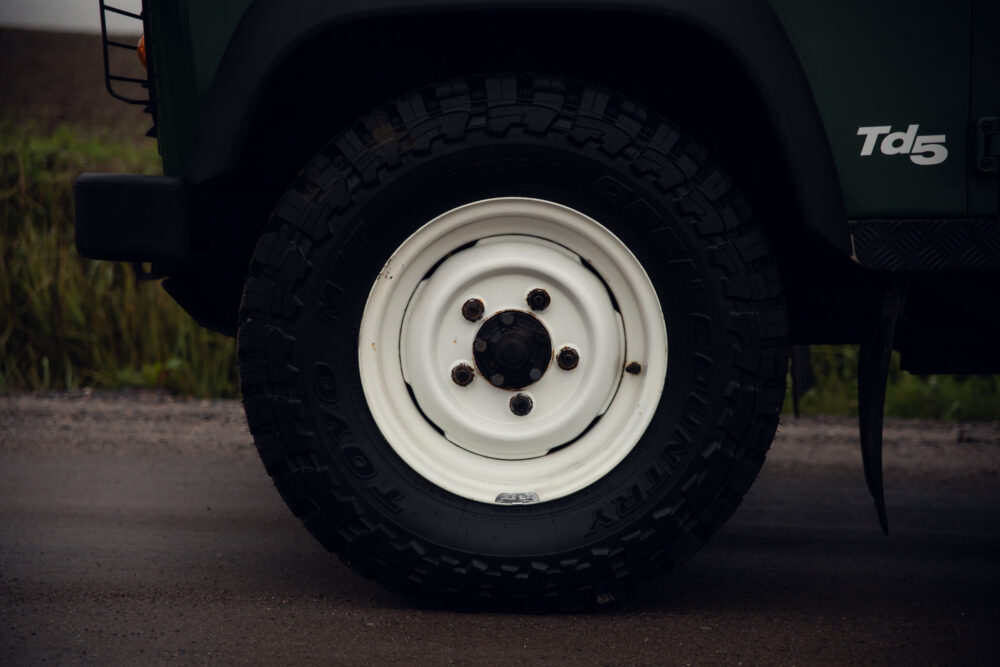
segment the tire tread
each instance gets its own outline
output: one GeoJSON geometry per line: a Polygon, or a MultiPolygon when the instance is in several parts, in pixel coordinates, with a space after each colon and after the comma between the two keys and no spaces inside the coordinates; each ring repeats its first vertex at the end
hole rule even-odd
{"type": "Polygon", "coordinates": [[[404,594],[457,607],[579,608],[609,600],[657,568],[678,564],[692,555],[731,515],[757,475],[775,431],[784,394],[787,359],[787,317],[777,267],[762,230],[744,197],[698,142],[640,104],[592,86],[556,77],[503,75],[457,79],[410,94],[377,109],[330,142],[302,172],[276,207],[254,255],[241,305],[238,353],[245,409],[258,451],[282,498],[316,538],[358,572],[404,594]],[[330,218],[351,208],[361,192],[375,187],[409,160],[476,133],[504,138],[514,132],[555,137],[574,150],[597,151],[628,164],[630,171],[674,204],[679,216],[703,242],[724,284],[735,377],[724,391],[727,405],[686,479],[677,485],[682,491],[614,541],[546,561],[516,562],[482,556],[470,557],[399,535],[341,481],[340,473],[311,456],[310,439],[303,431],[302,403],[293,396],[299,372],[290,361],[296,338],[289,332],[302,311],[294,289],[311,272],[310,249],[331,236],[330,218]]]}

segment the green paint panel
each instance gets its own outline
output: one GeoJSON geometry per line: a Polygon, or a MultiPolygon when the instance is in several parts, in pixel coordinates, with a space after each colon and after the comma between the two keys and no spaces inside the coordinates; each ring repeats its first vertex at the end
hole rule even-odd
{"type": "MultiPolygon", "coordinates": [[[[1000,23],[1000,3],[995,0],[974,0],[973,26],[972,92],[970,106],[970,123],[975,124],[980,118],[1000,116],[1000,40],[996,34],[1000,23]]],[[[969,214],[979,216],[996,215],[1000,206],[1000,178],[995,174],[984,173],[972,168],[969,183],[969,214]]],[[[974,153],[969,160],[976,158],[974,153]]]]}
{"type": "MultiPolygon", "coordinates": [[[[982,19],[996,18],[998,4],[993,0],[770,0],[791,39],[809,79],[831,143],[849,218],[959,216],[996,211],[996,182],[979,177],[970,161],[970,115],[990,106],[1000,89],[994,81],[987,96],[981,92],[996,71],[997,43],[982,19]],[[883,136],[879,136],[869,157],[861,155],[865,137],[857,135],[860,127],[891,127],[893,132],[906,131],[910,125],[920,125],[915,135],[944,135],[949,157],[939,165],[917,165],[906,154],[884,155],[881,151],[883,136]],[[985,56],[978,56],[975,110],[970,105],[970,53],[973,33],[980,52],[985,43],[993,44],[985,56]],[[973,30],[973,3],[978,10],[980,30],[973,30]]],[[[230,38],[253,0],[149,0],[151,31],[150,47],[156,64],[160,141],[166,174],[185,175],[194,145],[197,121],[230,38]]]]}
{"type": "Polygon", "coordinates": [[[967,214],[969,84],[971,0],[771,0],[791,39],[809,79],[831,143],[843,191],[849,218],[959,216],[967,214]],[[918,135],[945,135],[948,158],[940,164],[925,167],[914,163],[907,154],[883,155],[880,136],[871,156],[861,156],[865,138],[857,135],[859,127],[890,126],[893,131],[904,131],[912,124],[919,124],[918,135]]]}
{"type": "Polygon", "coordinates": [[[147,8],[151,26],[150,46],[156,66],[156,91],[160,101],[158,122],[159,144],[164,163],[164,171],[167,175],[182,176],[186,173],[193,149],[198,118],[227,45],[240,19],[253,0],[149,0],[147,8]]]}
{"type": "Polygon", "coordinates": [[[194,105],[193,76],[190,42],[186,30],[186,13],[180,3],[150,0],[146,5],[148,28],[146,38],[153,65],[157,112],[157,138],[165,175],[182,176],[186,170],[186,163],[192,143],[194,127],[191,117],[194,105]]]}
{"type": "Polygon", "coordinates": [[[229,41],[237,26],[239,20],[254,0],[213,0],[209,2],[187,0],[188,24],[193,52],[198,102],[203,104],[229,41]]]}

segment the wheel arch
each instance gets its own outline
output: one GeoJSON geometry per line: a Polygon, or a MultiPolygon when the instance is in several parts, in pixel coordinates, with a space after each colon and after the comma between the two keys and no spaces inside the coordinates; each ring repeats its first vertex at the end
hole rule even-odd
{"type": "MultiPolygon", "coordinates": [[[[800,254],[805,246],[834,255],[850,255],[848,227],[832,153],[806,77],[776,15],[765,1],[690,0],[598,1],[527,3],[520,0],[446,3],[442,0],[375,0],[362,3],[313,3],[291,12],[277,0],[258,0],[249,8],[226,50],[201,116],[188,180],[195,185],[222,183],[254,190],[254,201],[276,201],[296,173],[331,136],[373,107],[418,86],[478,71],[535,71],[576,77],[627,93],[686,127],[720,158],[753,202],[779,255],[800,254]]],[[[243,227],[255,235],[263,226],[269,209],[244,218],[243,227]]]]}

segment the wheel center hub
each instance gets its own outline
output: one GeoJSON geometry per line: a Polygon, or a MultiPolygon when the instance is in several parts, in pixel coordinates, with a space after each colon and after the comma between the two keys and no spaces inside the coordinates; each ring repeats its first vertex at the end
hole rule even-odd
{"type": "Polygon", "coordinates": [[[507,310],[495,314],[482,325],[476,336],[473,347],[475,362],[481,374],[495,387],[512,390],[524,388],[540,379],[545,372],[552,357],[552,347],[549,333],[539,320],[528,313],[516,310],[507,310]]]}

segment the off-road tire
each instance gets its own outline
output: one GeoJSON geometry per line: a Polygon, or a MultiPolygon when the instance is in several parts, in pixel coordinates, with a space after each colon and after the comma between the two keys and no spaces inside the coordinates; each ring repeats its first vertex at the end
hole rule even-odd
{"type": "Polygon", "coordinates": [[[455,606],[577,607],[610,600],[649,574],[686,560],[729,518],[757,475],[775,432],[784,395],[788,348],[786,313],[776,266],[760,224],[722,169],[693,138],[635,101],[575,80],[529,75],[462,78],[427,87],[378,108],[336,136],[302,171],[275,209],[254,254],[241,306],[238,343],[241,384],[247,417],[260,456],[282,498],[321,543],[357,571],[402,594],[455,606]],[[366,403],[359,372],[358,330],[368,293],[390,255],[414,230],[443,212],[470,201],[513,196],[555,201],[600,221],[621,239],[644,267],[660,299],[670,343],[665,388],[651,423],[628,456],[601,480],[569,496],[535,504],[506,506],[471,501],[439,488],[407,466],[381,434],[366,403]]]}

